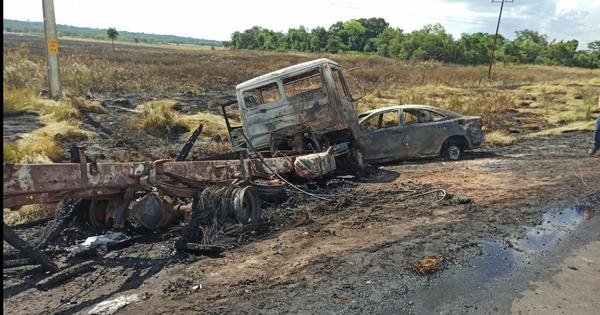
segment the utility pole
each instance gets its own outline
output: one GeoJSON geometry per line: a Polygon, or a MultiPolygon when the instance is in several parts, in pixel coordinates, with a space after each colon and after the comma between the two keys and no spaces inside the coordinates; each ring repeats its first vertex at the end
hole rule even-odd
{"type": "Polygon", "coordinates": [[[44,28],[47,52],[47,60],[49,91],[50,98],[55,99],[59,98],[61,94],[58,58],[58,49],[59,51],[57,36],[57,31],[55,17],[54,4],[54,0],[42,0],[43,8],[44,28]]]}
{"type": "Polygon", "coordinates": [[[492,50],[489,67],[488,74],[488,79],[491,80],[491,75],[492,65],[494,61],[494,56],[498,34],[500,22],[502,14],[503,6],[505,2],[511,3],[514,1],[512,0],[492,0],[492,3],[495,3],[500,2],[501,4],[500,11],[497,24],[495,35],[494,37],[492,50]]]}

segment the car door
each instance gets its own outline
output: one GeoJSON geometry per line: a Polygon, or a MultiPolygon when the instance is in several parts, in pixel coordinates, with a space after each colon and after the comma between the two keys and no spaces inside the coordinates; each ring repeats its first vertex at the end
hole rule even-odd
{"type": "Polygon", "coordinates": [[[443,115],[424,109],[414,109],[403,109],[401,113],[402,121],[404,128],[405,137],[408,144],[408,156],[411,158],[417,157],[432,156],[438,155],[441,144],[443,131],[446,125],[442,120],[445,119],[443,115]]]}
{"type": "Polygon", "coordinates": [[[365,161],[380,162],[406,158],[408,152],[404,135],[404,129],[400,123],[399,109],[394,109],[372,115],[361,122],[361,134],[359,138],[359,145],[365,161]]]}

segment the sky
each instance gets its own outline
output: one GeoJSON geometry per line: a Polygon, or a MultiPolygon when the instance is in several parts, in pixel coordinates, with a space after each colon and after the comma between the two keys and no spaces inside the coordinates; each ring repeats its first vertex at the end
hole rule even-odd
{"type": "MultiPolygon", "coordinates": [[[[233,32],[242,31],[256,25],[277,31],[285,32],[290,28],[302,25],[310,29],[319,26],[328,27],[335,22],[359,18],[382,17],[392,26],[408,32],[432,23],[440,23],[457,38],[462,33],[485,32],[494,34],[500,5],[489,0],[415,0],[411,1],[391,0],[299,0],[292,1],[278,0],[210,0],[206,1],[196,0],[54,0],[57,24],[101,28],[114,27],[119,30],[160,34],[167,34],[217,40],[229,40],[233,32]]],[[[550,39],[577,39],[583,49],[589,41],[600,40],[600,0],[515,0],[511,3],[505,3],[499,33],[513,39],[515,30],[532,29],[548,35],[550,39]]],[[[3,0],[4,19],[42,21],[42,0],[3,0]]]]}

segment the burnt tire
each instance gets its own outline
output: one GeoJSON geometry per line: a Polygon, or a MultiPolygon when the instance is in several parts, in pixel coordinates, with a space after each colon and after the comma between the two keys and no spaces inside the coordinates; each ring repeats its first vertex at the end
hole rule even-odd
{"type": "Polygon", "coordinates": [[[365,169],[365,164],[363,159],[362,154],[359,150],[355,148],[351,148],[347,154],[336,157],[336,172],[342,174],[359,174],[365,169]]]}
{"type": "Polygon", "coordinates": [[[43,249],[47,247],[60,233],[74,222],[80,221],[80,216],[85,213],[90,204],[90,200],[84,199],[67,199],[60,202],[56,207],[54,215],[54,220],[46,227],[42,233],[42,236],[36,248],[43,249]]]}
{"type": "Polygon", "coordinates": [[[442,155],[445,159],[453,161],[459,160],[462,156],[464,151],[463,152],[463,147],[461,143],[456,141],[449,141],[444,144],[442,151],[442,155]]]}

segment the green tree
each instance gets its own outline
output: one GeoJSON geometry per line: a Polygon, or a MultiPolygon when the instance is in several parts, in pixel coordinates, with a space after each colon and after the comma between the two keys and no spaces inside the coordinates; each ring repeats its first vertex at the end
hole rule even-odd
{"type": "MultiPolygon", "coordinates": [[[[401,29],[393,28],[382,18],[362,18],[357,20],[339,21],[331,25],[328,29],[317,27],[309,31],[304,27],[290,28],[287,33],[277,32],[256,26],[241,32],[233,32],[230,42],[225,42],[224,46],[236,49],[251,49],[285,51],[289,49],[301,51],[325,52],[336,53],[342,51],[350,51],[374,53],[382,56],[398,58],[406,60],[432,60],[465,64],[485,64],[489,63],[494,35],[486,33],[463,34],[456,40],[439,24],[427,25],[410,33],[404,33],[401,29]]],[[[525,29],[517,32],[514,40],[509,40],[501,36],[497,39],[496,60],[513,63],[527,63],[561,65],[594,68],[600,68],[600,40],[588,43],[588,50],[577,50],[578,42],[574,40],[548,41],[547,36],[534,31],[525,29]]]]}
{"type": "Polygon", "coordinates": [[[509,42],[505,45],[505,53],[510,56],[511,61],[522,63],[541,63],[539,58],[548,46],[547,36],[531,30],[526,29],[521,31],[516,32],[517,37],[513,41],[509,42]]]}
{"type": "Polygon", "coordinates": [[[401,56],[403,59],[424,60],[436,60],[450,62],[454,60],[456,55],[456,49],[454,41],[451,35],[439,24],[426,25],[426,26],[419,30],[414,31],[409,34],[403,42],[403,48],[401,56]]]}
{"type": "MultiPolygon", "coordinates": [[[[456,57],[454,62],[464,64],[486,64],[490,61],[492,45],[493,45],[494,35],[492,34],[477,32],[479,33],[467,34],[462,34],[456,45],[456,57]]],[[[495,55],[497,57],[502,54],[499,52],[505,41],[505,38],[498,34],[497,45],[497,49],[495,55]]],[[[499,60],[499,57],[494,59],[499,60]]]]}
{"type": "Polygon", "coordinates": [[[593,41],[587,44],[588,49],[593,52],[600,52],[600,40],[595,40],[597,41],[593,41]]]}
{"type": "Polygon", "coordinates": [[[362,18],[358,20],[363,26],[365,30],[362,41],[363,43],[363,50],[369,52],[376,51],[376,37],[389,27],[389,23],[388,23],[382,18],[372,18],[366,19],[362,18]]]}
{"type": "Polygon", "coordinates": [[[108,37],[112,40],[112,49],[114,53],[114,42],[116,38],[117,38],[119,34],[117,30],[115,28],[109,27],[106,32],[108,37]]]}
{"type": "Polygon", "coordinates": [[[314,52],[319,52],[323,50],[324,50],[327,45],[327,41],[328,33],[326,29],[322,27],[317,27],[313,29],[312,29],[310,33],[310,50],[314,52]]]}
{"type": "Polygon", "coordinates": [[[575,63],[574,59],[577,47],[578,47],[578,40],[570,40],[568,41],[563,41],[553,42],[543,51],[541,55],[541,59],[540,63],[548,64],[553,65],[564,65],[571,66],[575,63]]]}
{"type": "Polygon", "coordinates": [[[326,51],[332,53],[336,53],[342,50],[343,45],[341,40],[339,36],[335,35],[331,35],[327,37],[326,51]]]}
{"type": "Polygon", "coordinates": [[[293,28],[289,29],[288,34],[288,41],[290,49],[294,50],[303,51],[308,51],[310,44],[310,36],[305,27],[301,25],[298,29],[293,28]]]}
{"type": "Polygon", "coordinates": [[[351,20],[343,23],[341,32],[340,33],[342,42],[346,45],[348,50],[357,51],[362,51],[366,43],[366,38],[365,36],[366,30],[362,23],[357,20],[351,20]]]}
{"type": "Polygon", "coordinates": [[[586,51],[582,50],[576,51],[573,57],[573,65],[575,66],[589,68],[596,68],[594,69],[600,68],[600,40],[599,40],[588,43],[588,50],[586,51]]]}
{"type": "Polygon", "coordinates": [[[395,28],[390,28],[388,27],[379,34],[374,40],[375,51],[379,55],[389,57],[396,57],[400,55],[402,50],[402,44],[404,37],[403,30],[395,28]]]}

